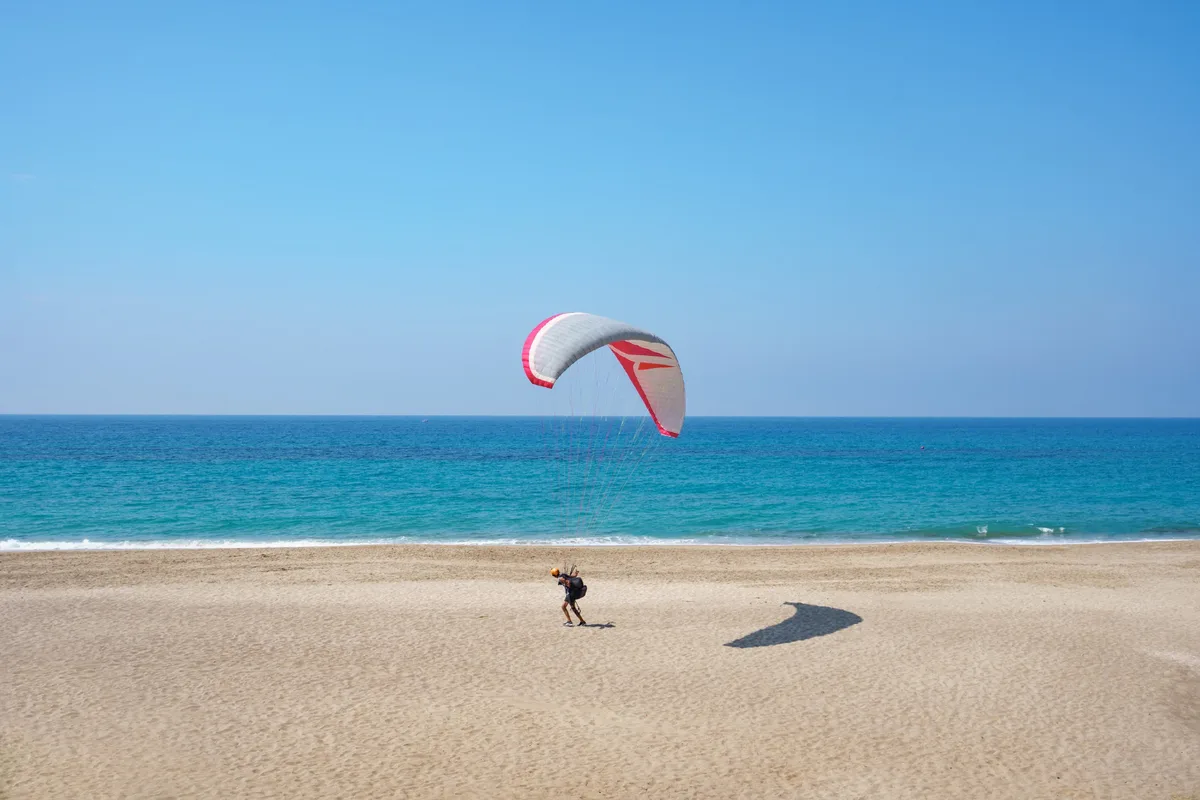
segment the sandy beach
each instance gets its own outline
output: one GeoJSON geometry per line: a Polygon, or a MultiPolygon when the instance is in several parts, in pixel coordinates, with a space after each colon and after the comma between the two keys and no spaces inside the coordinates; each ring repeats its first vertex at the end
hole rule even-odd
{"type": "Polygon", "coordinates": [[[3,554],[0,560],[0,797],[475,797],[1158,798],[1200,798],[1200,542],[1019,547],[936,544],[771,548],[382,547],[3,554]],[[565,560],[577,561],[589,586],[586,628],[563,628],[559,590],[545,572],[565,560]]]}

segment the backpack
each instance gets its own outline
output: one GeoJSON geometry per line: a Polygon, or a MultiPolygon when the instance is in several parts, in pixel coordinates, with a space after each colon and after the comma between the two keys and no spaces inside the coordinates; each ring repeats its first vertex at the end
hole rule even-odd
{"type": "Polygon", "coordinates": [[[573,576],[569,578],[569,587],[572,595],[577,598],[583,598],[586,594],[587,590],[587,586],[583,583],[582,579],[577,576],[573,576]]]}

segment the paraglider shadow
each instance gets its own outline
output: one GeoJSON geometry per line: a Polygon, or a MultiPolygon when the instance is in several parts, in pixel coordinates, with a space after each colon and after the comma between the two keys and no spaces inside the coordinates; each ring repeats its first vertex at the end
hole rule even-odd
{"type": "Polygon", "coordinates": [[[792,617],[784,621],[756,631],[724,645],[728,647],[739,648],[764,647],[801,641],[834,633],[861,622],[862,618],[856,614],[842,609],[791,602],[783,604],[794,607],[795,612],[792,617]]]}
{"type": "Polygon", "coordinates": [[[615,624],[611,622],[605,623],[589,623],[577,626],[578,627],[583,627],[595,629],[605,629],[614,628],[615,624]]]}

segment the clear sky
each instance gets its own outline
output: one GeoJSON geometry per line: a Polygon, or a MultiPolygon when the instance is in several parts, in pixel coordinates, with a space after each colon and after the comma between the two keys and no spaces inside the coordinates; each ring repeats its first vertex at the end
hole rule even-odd
{"type": "Polygon", "coordinates": [[[526,413],[538,407],[518,362],[523,335],[549,313],[584,309],[649,327],[673,343],[684,367],[692,414],[879,415],[1200,415],[1200,4],[1189,2],[368,3],[66,2],[0,3],[0,413],[526,413]]]}

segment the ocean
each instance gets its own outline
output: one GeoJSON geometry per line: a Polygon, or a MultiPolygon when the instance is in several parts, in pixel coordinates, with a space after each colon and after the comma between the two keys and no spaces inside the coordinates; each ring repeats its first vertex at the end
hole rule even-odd
{"type": "Polygon", "coordinates": [[[0,550],[236,546],[289,546],[389,542],[610,544],[615,543],[718,543],[751,544],[950,540],[1019,543],[1200,538],[1200,420],[1028,419],[689,418],[679,439],[660,437],[641,421],[610,418],[70,417],[0,416],[0,550]]]}

